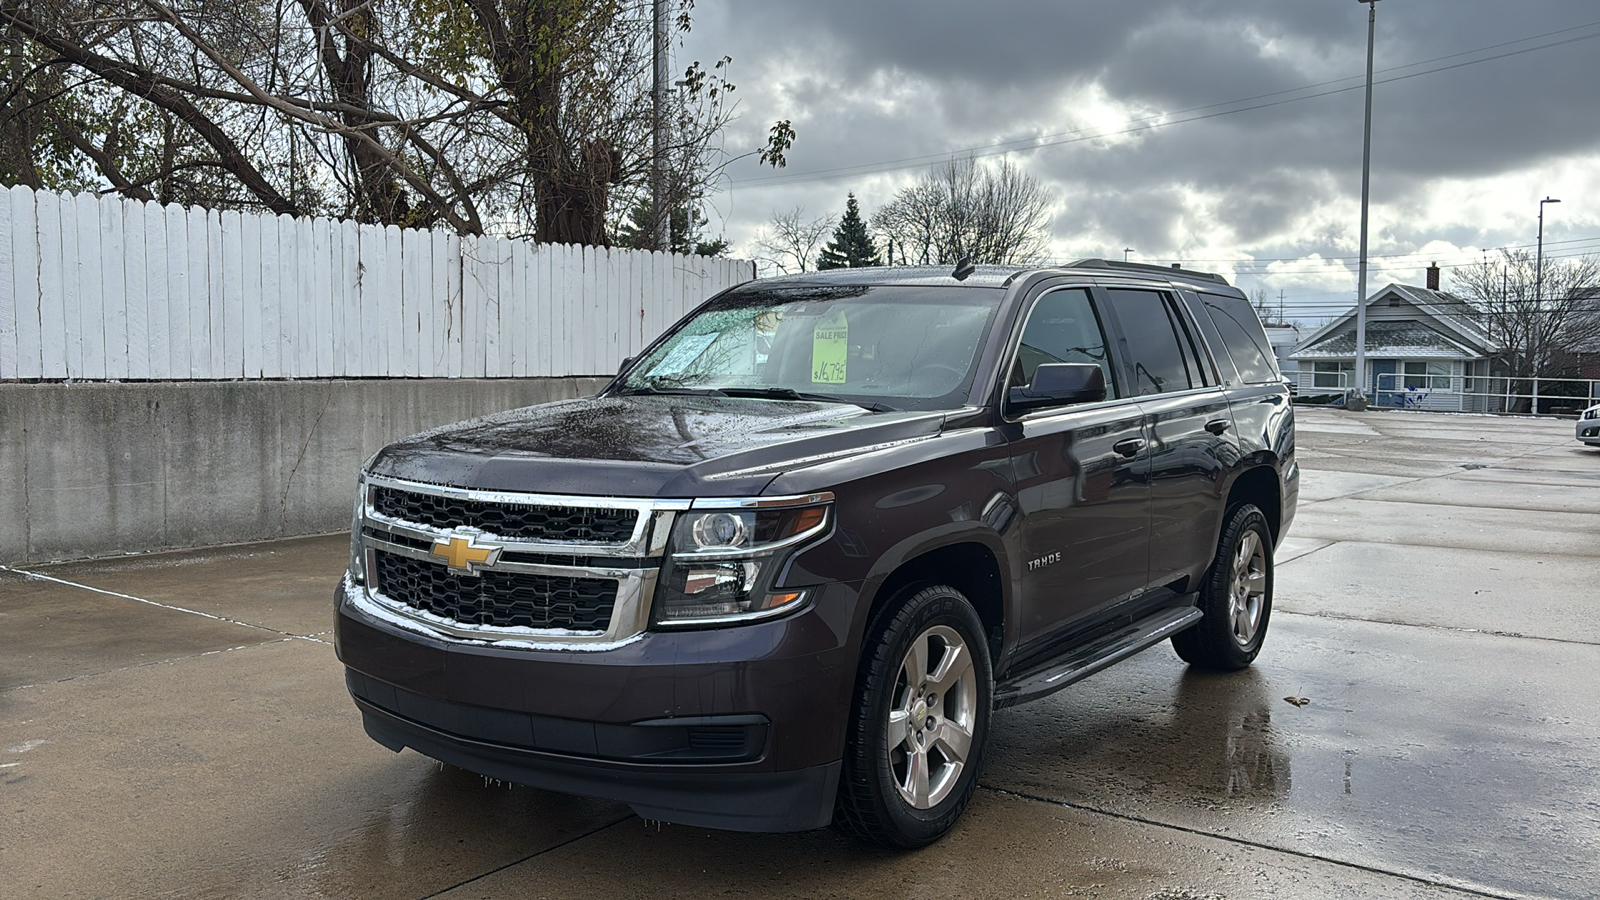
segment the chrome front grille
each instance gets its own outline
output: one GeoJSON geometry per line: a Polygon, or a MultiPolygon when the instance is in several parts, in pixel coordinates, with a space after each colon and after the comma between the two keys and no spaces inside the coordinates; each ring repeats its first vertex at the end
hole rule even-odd
{"type": "Polygon", "coordinates": [[[360,597],[372,608],[436,636],[483,641],[531,641],[562,645],[605,644],[631,638],[646,629],[651,600],[675,514],[690,507],[692,501],[578,497],[464,489],[368,476],[356,526],[365,561],[366,583],[360,597]],[[450,547],[477,552],[470,565],[451,556],[450,547]]]}
{"type": "Polygon", "coordinates": [[[461,488],[363,474],[363,490],[353,522],[353,584],[345,596],[369,615],[438,638],[494,643],[534,649],[606,649],[641,635],[650,624],[650,607],[678,515],[698,509],[755,509],[832,500],[831,493],[790,497],[631,498],[554,495],[461,488]]]}
{"type": "Polygon", "coordinates": [[[405,606],[461,625],[503,628],[559,629],[600,634],[609,628],[618,593],[618,580],[488,570],[474,577],[452,573],[445,565],[391,553],[375,551],[374,584],[382,596],[405,606]]]}
{"type": "Polygon", "coordinates": [[[371,499],[372,510],[386,517],[448,530],[468,527],[513,540],[566,543],[624,543],[633,535],[640,513],[635,509],[539,505],[474,500],[456,496],[420,493],[389,487],[373,487],[371,499]]]}

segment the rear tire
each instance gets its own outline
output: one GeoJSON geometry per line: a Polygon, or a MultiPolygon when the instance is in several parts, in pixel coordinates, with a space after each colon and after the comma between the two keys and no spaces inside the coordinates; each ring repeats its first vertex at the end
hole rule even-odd
{"type": "Polygon", "coordinates": [[[1239,670],[1251,664],[1262,647],[1270,618],[1273,589],[1273,542],[1265,516],[1254,504],[1242,503],[1230,509],[1213,563],[1202,586],[1199,605],[1204,617],[1192,627],[1170,638],[1179,657],[1195,667],[1223,671],[1239,670]]]}
{"type": "Polygon", "coordinates": [[[983,624],[969,601],[953,587],[935,586],[918,591],[881,616],[869,635],[858,677],[834,819],[834,829],[858,841],[906,850],[931,844],[949,831],[968,803],[976,787],[991,713],[992,671],[983,624]]]}

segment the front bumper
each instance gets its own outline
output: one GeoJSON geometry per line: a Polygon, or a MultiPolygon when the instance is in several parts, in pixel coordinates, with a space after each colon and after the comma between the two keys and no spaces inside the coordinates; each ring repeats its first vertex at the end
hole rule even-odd
{"type": "Polygon", "coordinates": [[[1577,440],[1589,445],[1600,446],[1600,418],[1588,418],[1577,421],[1575,435],[1577,440]]]}
{"type": "Polygon", "coordinates": [[[347,682],[370,737],[393,750],[406,747],[479,774],[547,789],[621,801],[649,819],[743,831],[796,831],[828,824],[841,764],[844,721],[853,686],[855,649],[842,643],[856,591],[842,584],[820,588],[810,609],[786,618],[714,630],[649,632],[603,649],[542,648],[449,640],[412,632],[371,613],[347,579],[338,590],[336,648],[347,669],[347,682]]]}

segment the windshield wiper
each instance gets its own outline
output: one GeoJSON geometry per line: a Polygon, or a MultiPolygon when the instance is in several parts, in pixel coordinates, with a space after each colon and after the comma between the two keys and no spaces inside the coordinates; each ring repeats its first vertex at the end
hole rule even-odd
{"type": "Polygon", "coordinates": [[[721,390],[726,396],[842,403],[855,405],[873,412],[883,412],[894,411],[894,408],[881,403],[860,401],[826,394],[802,392],[786,387],[729,387],[721,390]]]}
{"type": "Polygon", "coordinates": [[[707,388],[671,387],[663,387],[647,384],[643,384],[623,388],[616,391],[615,394],[621,396],[652,395],[727,396],[722,390],[707,388]]]}

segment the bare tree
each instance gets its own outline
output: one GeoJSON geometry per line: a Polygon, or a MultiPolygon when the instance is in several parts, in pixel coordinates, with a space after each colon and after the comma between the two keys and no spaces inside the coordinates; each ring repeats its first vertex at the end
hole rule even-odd
{"type": "Polygon", "coordinates": [[[1535,254],[1520,250],[1502,250],[1500,260],[1487,260],[1456,271],[1458,290],[1479,312],[1493,340],[1505,349],[1512,377],[1562,377],[1561,361],[1576,349],[1600,341],[1600,257],[1589,256],[1560,262],[1545,261],[1540,299],[1535,293],[1539,282],[1535,254]]]}
{"type": "Polygon", "coordinates": [[[1262,322],[1270,324],[1273,320],[1273,310],[1265,288],[1258,286],[1250,295],[1251,304],[1262,322]]]}
{"type": "MultiPolygon", "coordinates": [[[[717,142],[733,114],[726,60],[687,66],[671,91],[667,145],[657,154],[651,139],[652,14],[649,0],[56,0],[0,0],[0,181],[61,189],[108,188],[129,196],[294,214],[332,214],[389,224],[531,235],[543,241],[598,244],[647,190],[655,158],[668,163],[669,207],[698,205],[728,158],[717,142]]],[[[781,121],[758,152],[762,161],[779,167],[795,133],[781,121]]],[[[692,0],[672,0],[676,32],[687,32],[692,0]]]]}
{"type": "Polygon", "coordinates": [[[784,274],[805,273],[817,257],[819,249],[835,227],[834,220],[826,216],[809,220],[805,218],[803,207],[797,206],[791,210],[773,213],[768,226],[755,240],[755,246],[761,255],[756,257],[758,262],[765,263],[784,274]]]}
{"type": "Polygon", "coordinates": [[[950,265],[965,257],[977,263],[1014,264],[1031,262],[1045,256],[1052,196],[1039,182],[1006,159],[992,166],[981,166],[971,156],[949,160],[900,193],[874,215],[874,227],[900,247],[902,257],[909,262],[934,265],[950,265]]]}

